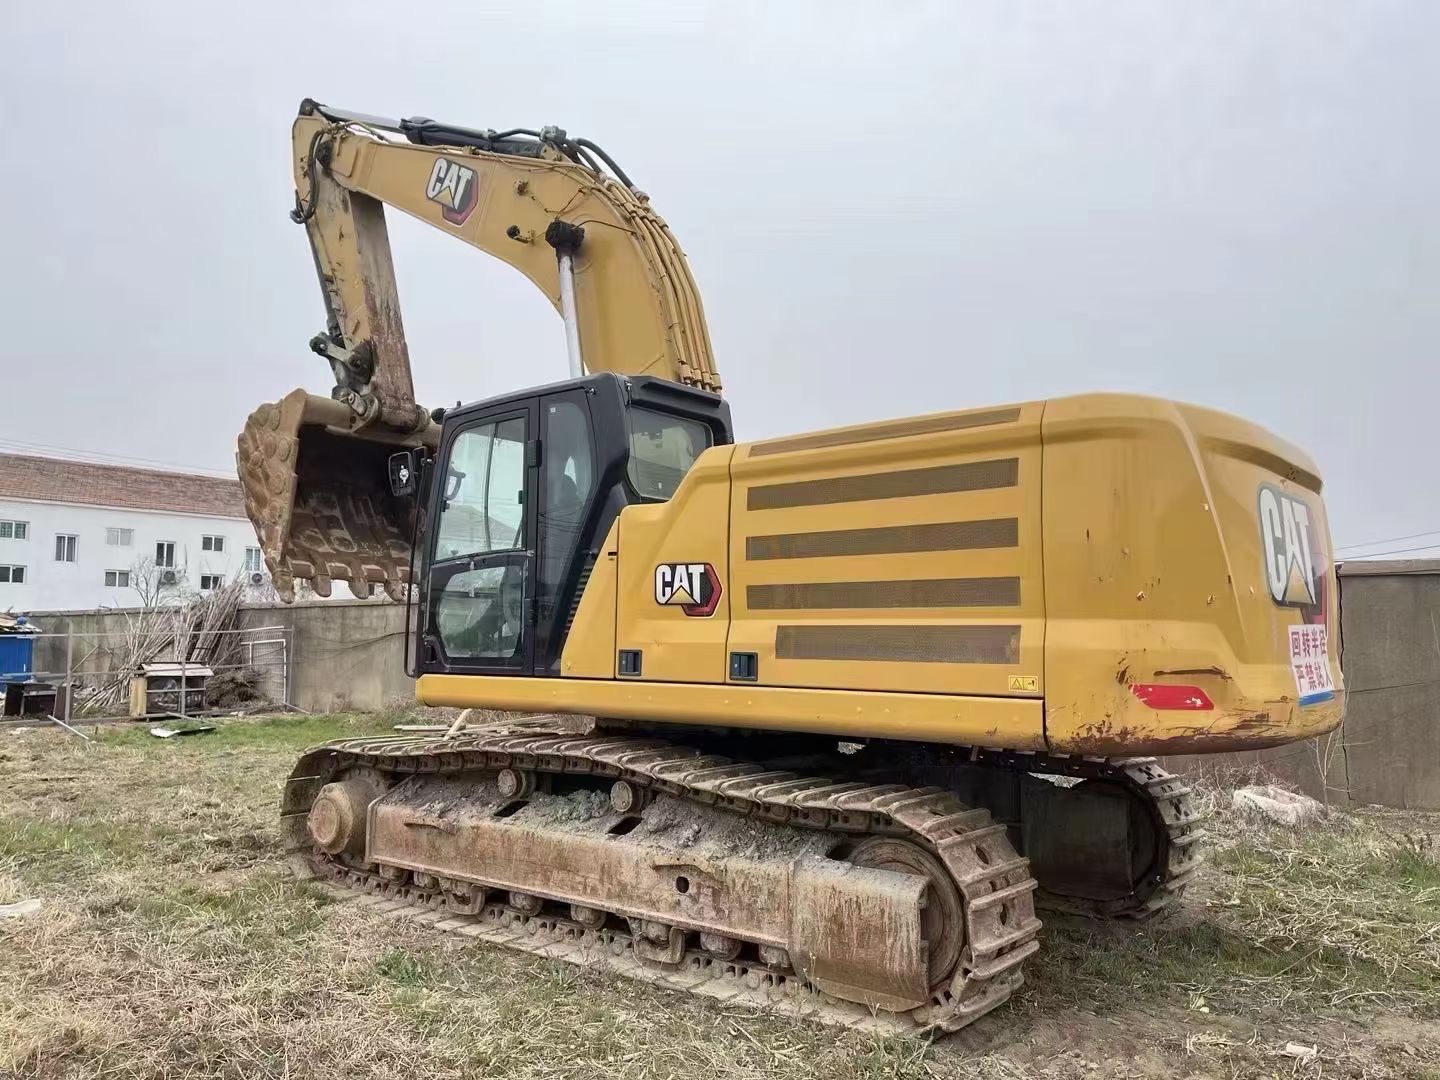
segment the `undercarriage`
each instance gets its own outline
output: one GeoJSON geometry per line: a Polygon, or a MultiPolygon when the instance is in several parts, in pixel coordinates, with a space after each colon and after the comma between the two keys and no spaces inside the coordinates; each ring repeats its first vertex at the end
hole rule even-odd
{"type": "Polygon", "coordinates": [[[1149,915],[1174,902],[1198,862],[1196,817],[1180,784],[1149,762],[1125,763],[887,744],[840,746],[830,739],[746,737],[676,728],[667,740],[636,731],[544,732],[545,717],[513,727],[345,741],[313,750],[301,758],[284,792],[283,823],[297,871],[370,894],[370,903],[421,915],[439,927],[715,997],[750,1001],[777,1011],[883,1030],[955,1031],[1000,1005],[1022,984],[1022,962],[1039,948],[1036,903],[1092,915],[1149,915]]]}

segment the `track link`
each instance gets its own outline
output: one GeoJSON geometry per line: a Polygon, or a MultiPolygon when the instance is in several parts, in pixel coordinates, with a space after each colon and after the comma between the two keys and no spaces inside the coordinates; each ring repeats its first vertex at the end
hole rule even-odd
{"type": "Polygon", "coordinates": [[[608,735],[541,735],[482,730],[460,732],[445,738],[404,736],[340,741],[303,754],[285,787],[281,814],[293,867],[304,877],[316,876],[372,895],[370,902],[432,921],[440,928],[507,943],[561,959],[603,963],[624,973],[711,996],[739,999],[828,1022],[886,1030],[955,1031],[1000,1005],[1023,983],[1022,962],[1039,948],[1033,898],[1037,885],[1000,824],[943,789],[811,777],[709,754],[673,742],[608,735]],[[387,879],[376,864],[355,865],[317,852],[306,829],[307,814],[321,788],[348,769],[371,769],[391,778],[512,768],[552,774],[584,774],[618,780],[762,821],[843,834],[901,837],[937,856],[964,899],[965,943],[953,973],[924,1006],[903,1014],[878,1012],[819,993],[790,967],[719,958],[688,948],[681,964],[658,969],[638,959],[632,936],[609,926],[594,928],[548,914],[525,914],[494,903],[457,900],[456,883],[441,879],[428,888],[387,879]]]}

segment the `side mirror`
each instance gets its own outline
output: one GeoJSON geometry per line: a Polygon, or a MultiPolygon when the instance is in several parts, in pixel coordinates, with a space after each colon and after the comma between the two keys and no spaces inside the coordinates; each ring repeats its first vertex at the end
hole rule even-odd
{"type": "Polygon", "coordinates": [[[409,497],[415,495],[419,487],[419,480],[424,462],[424,452],[417,447],[392,453],[389,457],[388,462],[389,483],[392,494],[397,497],[409,497]]]}

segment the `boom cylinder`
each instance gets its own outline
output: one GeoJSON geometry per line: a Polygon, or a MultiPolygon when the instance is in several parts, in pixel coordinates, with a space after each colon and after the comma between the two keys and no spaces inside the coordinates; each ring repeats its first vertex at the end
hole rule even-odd
{"type": "Polygon", "coordinates": [[[584,228],[558,220],[551,223],[546,232],[546,240],[556,250],[558,262],[561,309],[565,330],[570,377],[581,378],[584,374],[579,334],[579,325],[574,282],[574,257],[584,239],[584,228]]]}

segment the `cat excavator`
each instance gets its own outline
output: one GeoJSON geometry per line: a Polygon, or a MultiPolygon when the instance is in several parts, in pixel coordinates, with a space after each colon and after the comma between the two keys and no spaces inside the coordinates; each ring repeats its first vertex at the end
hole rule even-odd
{"type": "Polygon", "coordinates": [[[297,391],[252,413],[239,439],[238,468],[273,583],[288,600],[302,584],[324,597],[340,579],[359,597],[380,589],[407,606],[406,660],[422,705],[502,711],[508,721],[332,743],[305,753],[284,788],[281,822],[298,872],[362,892],[377,907],[418,910],[440,927],[686,990],[863,1027],[954,1031],[1006,1001],[1040,943],[1038,909],[1102,918],[1149,918],[1174,907],[1200,863],[1203,822],[1186,786],[1154,757],[1274,747],[1334,729],[1343,715],[1335,581],[1318,470],[1302,451],[1244,420],[1196,406],[1110,393],[973,408],[737,444],[695,285],[676,239],[623,169],[595,143],[557,128],[482,130],[345,112],[305,100],[293,127],[295,208],[313,251],[328,318],[311,345],[334,374],[328,397],[297,391]],[[562,316],[571,378],[430,412],[416,404],[386,228],[387,205],[507,262],[536,284],[562,316]]]}

